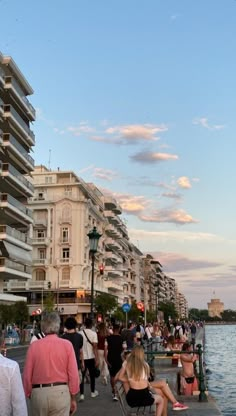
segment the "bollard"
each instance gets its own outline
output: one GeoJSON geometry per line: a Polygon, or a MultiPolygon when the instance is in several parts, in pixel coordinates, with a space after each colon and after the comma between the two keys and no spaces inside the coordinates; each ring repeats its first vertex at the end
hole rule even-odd
{"type": "Polygon", "coordinates": [[[204,377],[203,366],[203,355],[202,346],[203,345],[199,344],[197,346],[198,351],[197,353],[199,357],[199,390],[200,392],[199,397],[199,401],[204,402],[208,401],[208,399],[205,390],[206,390],[204,377]]]}

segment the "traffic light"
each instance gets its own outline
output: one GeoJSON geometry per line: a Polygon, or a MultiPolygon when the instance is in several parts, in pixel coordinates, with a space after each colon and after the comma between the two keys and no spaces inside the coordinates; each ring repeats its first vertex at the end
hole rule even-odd
{"type": "Polygon", "coordinates": [[[104,273],[104,265],[100,265],[99,268],[100,275],[103,275],[104,273]]]}
{"type": "Polygon", "coordinates": [[[50,281],[46,284],[48,285],[48,289],[51,289],[51,282],[50,281]]]}

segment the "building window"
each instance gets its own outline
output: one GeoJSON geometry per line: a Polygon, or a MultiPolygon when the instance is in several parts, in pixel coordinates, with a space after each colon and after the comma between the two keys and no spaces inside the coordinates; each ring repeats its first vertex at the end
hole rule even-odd
{"type": "Polygon", "coordinates": [[[70,271],[69,267],[66,267],[62,269],[62,280],[70,280],[70,271]]]}
{"type": "Polygon", "coordinates": [[[61,231],[61,240],[63,243],[67,243],[69,240],[69,231],[68,227],[63,227],[61,231]]]}
{"type": "Polygon", "coordinates": [[[38,259],[42,260],[46,259],[46,250],[44,249],[38,249],[38,259]]]}
{"type": "Polygon", "coordinates": [[[72,196],[72,187],[68,186],[67,185],[64,189],[64,195],[70,197],[72,196]]]}
{"type": "Polygon", "coordinates": [[[46,279],[46,274],[44,270],[42,269],[37,269],[36,272],[36,281],[45,281],[46,279]]]}
{"type": "Polygon", "coordinates": [[[51,184],[52,182],[52,178],[53,180],[52,176],[47,176],[45,177],[45,181],[47,184],[51,184]]]}
{"type": "Polygon", "coordinates": [[[40,229],[36,230],[36,235],[38,239],[42,239],[45,238],[45,230],[43,229],[40,229]]]}
{"type": "Polygon", "coordinates": [[[63,248],[62,251],[62,260],[66,262],[69,261],[70,255],[70,249],[68,248],[63,248]]]}

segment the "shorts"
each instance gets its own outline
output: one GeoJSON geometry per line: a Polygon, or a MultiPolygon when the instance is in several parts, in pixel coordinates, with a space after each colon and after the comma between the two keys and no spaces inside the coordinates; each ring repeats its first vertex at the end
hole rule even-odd
{"type": "Polygon", "coordinates": [[[155,400],[151,392],[147,386],[145,389],[134,389],[130,388],[126,396],[126,400],[128,404],[130,407],[134,407],[151,406],[154,402],[155,400]]]}
{"type": "Polygon", "coordinates": [[[108,366],[109,373],[111,377],[115,377],[115,376],[120,370],[122,366],[122,363],[120,362],[111,362],[110,364],[112,365],[108,366]]]}

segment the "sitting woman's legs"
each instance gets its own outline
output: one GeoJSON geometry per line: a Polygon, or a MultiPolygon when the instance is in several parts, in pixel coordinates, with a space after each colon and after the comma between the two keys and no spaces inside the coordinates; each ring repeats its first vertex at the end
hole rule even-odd
{"type": "Polygon", "coordinates": [[[154,397],[155,402],[154,402],[156,406],[156,411],[155,416],[161,416],[163,415],[164,405],[164,399],[159,395],[155,394],[154,397]]]}
{"type": "Polygon", "coordinates": [[[177,402],[177,401],[165,380],[161,380],[157,381],[157,380],[155,381],[150,383],[150,384],[152,388],[161,390],[166,398],[173,404],[177,402]]]}

